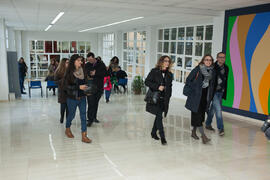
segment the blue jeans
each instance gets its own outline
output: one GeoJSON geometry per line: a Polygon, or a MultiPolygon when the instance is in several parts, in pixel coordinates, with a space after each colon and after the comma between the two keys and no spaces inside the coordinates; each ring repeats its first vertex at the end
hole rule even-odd
{"type": "Polygon", "coordinates": [[[212,101],[212,103],[210,109],[208,113],[208,116],[206,122],[206,126],[210,126],[211,125],[214,114],[215,114],[217,123],[217,128],[220,130],[224,130],[223,120],[222,115],[222,106],[221,108],[222,103],[222,99],[223,93],[221,92],[216,92],[212,101]]]}
{"type": "Polygon", "coordinates": [[[79,107],[81,123],[81,132],[85,132],[87,131],[86,122],[86,99],[87,98],[83,97],[79,100],[76,100],[68,98],[67,99],[68,112],[68,116],[66,122],[66,128],[70,128],[72,120],[74,119],[76,112],[77,106],[79,107]]]}
{"type": "Polygon", "coordinates": [[[111,89],[110,91],[106,90],[105,91],[105,96],[106,100],[109,100],[111,92],[111,89]]]}

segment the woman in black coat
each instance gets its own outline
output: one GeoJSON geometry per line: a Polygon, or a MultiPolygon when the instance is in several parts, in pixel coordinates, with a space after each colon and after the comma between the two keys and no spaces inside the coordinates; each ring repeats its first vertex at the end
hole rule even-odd
{"type": "Polygon", "coordinates": [[[145,85],[149,87],[150,88],[152,92],[159,91],[159,99],[157,103],[158,104],[152,104],[148,102],[146,105],[146,111],[152,114],[156,115],[151,134],[152,138],[159,141],[159,137],[157,135],[157,130],[159,130],[159,134],[161,139],[162,146],[167,144],[165,137],[165,135],[162,120],[162,115],[164,111],[164,116],[166,117],[169,107],[169,103],[172,91],[172,85],[173,75],[170,71],[171,65],[172,65],[172,61],[170,57],[168,56],[162,56],[158,61],[156,67],[152,69],[150,73],[148,75],[145,81],[145,85]]]}
{"type": "Polygon", "coordinates": [[[68,115],[67,103],[66,100],[67,100],[67,96],[65,92],[64,91],[63,83],[64,77],[65,72],[68,66],[69,60],[70,59],[64,58],[61,61],[54,74],[54,79],[55,81],[58,86],[58,103],[60,103],[60,113],[61,117],[60,118],[60,123],[63,123],[64,119],[64,115],[66,111],[66,119],[68,115]]]}
{"type": "Polygon", "coordinates": [[[205,144],[211,140],[206,137],[203,128],[203,123],[205,119],[205,112],[207,112],[209,108],[210,103],[212,100],[214,92],[215,77],[216,75],[213,64],[214,61],[212,55],[205,55],[202,59],[198,66],[193,69],[187,78],[183,93],[187,96],[187,99],[185,107],[191,111],[191,124],[193,127],[191,138],[192,137],[198,141],[199,138],[196,133],[196,129],[198,128],[202,136],[202,142],[205,144]]]}

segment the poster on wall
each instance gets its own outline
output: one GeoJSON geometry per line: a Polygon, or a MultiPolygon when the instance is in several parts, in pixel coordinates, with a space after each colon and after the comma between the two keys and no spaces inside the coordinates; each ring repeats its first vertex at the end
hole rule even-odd
{"type": "Polygon", "coordinates": [[[248,112],[266,115],[270,114],[270,4],[263,5],[235,10],[226,11],[225,16],[225,23],[223,49],[226,53],[226,63],[229,69],[227,96],[226,100],[223,100],[223,106],[237,110],[242,110],[248,112]]]}

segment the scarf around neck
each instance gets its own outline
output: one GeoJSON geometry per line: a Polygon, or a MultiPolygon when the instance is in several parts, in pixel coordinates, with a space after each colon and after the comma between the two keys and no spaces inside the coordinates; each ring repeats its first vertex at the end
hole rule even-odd
{"type": "Polygon", "coordinates": [[[73,73],[76,78],[83,80],[84,78],[84,73],[82,67],[80,67],[80,68],[75,70],[74,73],[73,73]]]}
{"type": "Polygon", "coordinates": [[[200,68],[200,70],[202,74],[204,77],[202,88],[205,88],[209,86],[209,82],[212,78],[213,66],[208,67],[203,64],[199,66],[200,68]]]}

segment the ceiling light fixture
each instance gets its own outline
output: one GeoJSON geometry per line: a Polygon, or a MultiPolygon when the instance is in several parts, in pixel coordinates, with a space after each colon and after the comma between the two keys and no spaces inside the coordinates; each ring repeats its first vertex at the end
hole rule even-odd
{"type": "Polygon", "coordinates": [[[117,22],[116,22],[109,24],[95,27],[83,30],[78,31],[80,32],[84,32],[97,29],[111,26],[123,23],[132,21],[144,18],[145,17],[138,17],[130,19],[117,22]]]}
{"type": "Polygon", "coordinates": [[[65,12],[60,12],[54,19],[51,23],[45,30],[46,31],[48,31],[52,26],[53,25],[61,18],[62,15],[63,17],[64,13],[65,12]]]}
{"type": "Polygon", "coordinates": [[[54,19],[51,23],[52,25],[56,23],[61,17],[62,16],[64,15],[64,12],[60,12],[54,19]]]}
{"type": "Polygon", "coordinates": [[[51,24],[44,30],[47,31],[53,26],[51,24]]]}

